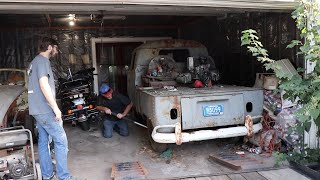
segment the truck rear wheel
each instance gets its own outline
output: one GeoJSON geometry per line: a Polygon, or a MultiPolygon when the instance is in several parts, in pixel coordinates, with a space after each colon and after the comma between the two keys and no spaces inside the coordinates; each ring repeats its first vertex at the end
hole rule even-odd
{"type": "Polygon", "coordinates": [[[158,152],[162,152],[166,150],[168,145],[169,144],[163,143],[158,143],[153,140],[151,135],[153,130],[153,126],[151,122],[148,120],[147,119],[148,135],[149,141],[151,146],[154,151],[158,152]]]}

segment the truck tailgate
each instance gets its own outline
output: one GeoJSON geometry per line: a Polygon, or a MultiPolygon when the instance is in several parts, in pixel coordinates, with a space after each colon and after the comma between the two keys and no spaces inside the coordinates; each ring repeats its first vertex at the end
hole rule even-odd
{"type": "Polygon", "coordinates": [[[232,93],[234,94],[218,95],[207,96],[185,97],[181,98],[182,123],[182,130],[193,129],[211,127],[224,126],[229,125],[244,124],[244,110],[243,106],[244,102],[242,93],[232,93]]]}

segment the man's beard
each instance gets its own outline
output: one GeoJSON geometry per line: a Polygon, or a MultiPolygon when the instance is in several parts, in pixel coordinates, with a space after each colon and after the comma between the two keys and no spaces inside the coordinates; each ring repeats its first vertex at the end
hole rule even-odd
{"type": "Polygon", "coordinates": [[[55,53],[55,51],[53,49],[51,50],[49,56],[50,54],[50,58],[55,57],[57,53],[55,53]]]}

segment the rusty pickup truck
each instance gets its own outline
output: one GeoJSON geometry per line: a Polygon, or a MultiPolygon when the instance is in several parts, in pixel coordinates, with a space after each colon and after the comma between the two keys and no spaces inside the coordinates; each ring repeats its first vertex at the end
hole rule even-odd
{"type": "Polygon", "coordinates": [[[152,148],[157,151],[165,150],[168,143],[175,143],[179,145],[186,142],[207,140],[211,139],[250,136],[262,129],[261,120],[263,109],[263,92],[262,88],[245,87],[226,85],[217,85],[220,76],[213,60],[208,54],[207,48],[199,42],[187,40],[174,40],[161,40],[146,42],[135,49],[133,54],[131,67],[128,73],[128,94],[135,106],[135,110],[134,114],[140,119],[144,119],[147,124],[152,148]]]}

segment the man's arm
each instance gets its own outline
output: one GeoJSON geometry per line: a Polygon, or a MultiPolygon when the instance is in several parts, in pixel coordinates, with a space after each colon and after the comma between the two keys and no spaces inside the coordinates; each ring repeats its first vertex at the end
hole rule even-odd
{"type": "Polygon", "coordinates": [[[52,94],[52,92],[48,81],[48,77],[46,76],[44,76],[39,79],[39,84],[42,92],[50,106],[53,110],[56,116],[56,119],[57,121],[62,120],[62,115],[60,110],[52,94]]]}
{"type": "Polygon", "coordinates": [[[124,117],[128,114],[131,109],[133,105],[133,104],[131,101],[126,107],[123,113],[119,113],[118,112],[117,117],[120,119],[124,117]]]}
{"type": "Polygon", "coordinates": [[[96,108],[97,110],[105,112],[106,114],[110,114],[111,116],[111,110],[109,108],[102,106],[96,106],[96,108]]]}

